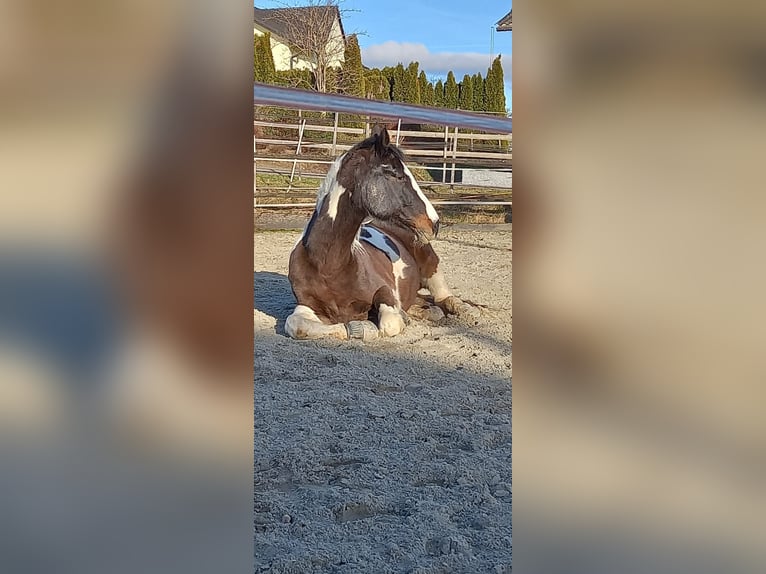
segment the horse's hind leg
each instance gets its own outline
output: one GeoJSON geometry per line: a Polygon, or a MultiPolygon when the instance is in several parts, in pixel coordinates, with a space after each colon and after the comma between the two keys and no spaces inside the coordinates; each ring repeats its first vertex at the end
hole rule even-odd
{"type": "Polygon", "coordinates": [[[322,323],[314,311],[306,305],[298,305],[293,312],[287,319],[285,325],[285,330],[288,335],[295,339],[314,339],[327,338],[348,339],[348,334],[345,324],[339,324],[329,325],[322,323]]]}

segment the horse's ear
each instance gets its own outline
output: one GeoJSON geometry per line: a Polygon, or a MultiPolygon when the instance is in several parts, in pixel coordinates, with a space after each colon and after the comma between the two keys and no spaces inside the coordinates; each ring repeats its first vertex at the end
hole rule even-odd
{"type": "Polygon", "coordinates": [[[377,152],[382,152],[389,146],[390,142],[390,137],[388,132],[385,126],[380,124],[376,124],[372,130],[372,134],[375,139],[375,147],[377,152]]]}

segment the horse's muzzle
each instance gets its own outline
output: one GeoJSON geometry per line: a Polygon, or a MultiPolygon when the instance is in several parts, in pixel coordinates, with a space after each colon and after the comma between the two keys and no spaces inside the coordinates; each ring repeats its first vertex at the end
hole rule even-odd
{"type": "Polygon", "coordinates": [[[433,222],[429,219],[430,224],[423,230],[421,230],[421,234],[422,238],[426,240],[426,242],[432,240],[438,236],[440,225],[440,221],[433,222]]]}
{"type": "Polygon", "coordinates": [[[408,225],[415,233],[422,243],[427,243],[436,237],[439,229],[439,221],[434,222],[427,216],[424,214],[418,217],[413,221],[411,221],[408,225]]]}

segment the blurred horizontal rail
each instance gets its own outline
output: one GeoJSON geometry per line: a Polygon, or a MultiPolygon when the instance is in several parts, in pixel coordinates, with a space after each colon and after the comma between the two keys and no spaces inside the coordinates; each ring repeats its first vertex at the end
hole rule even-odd
{"type": "Polygon", "coordinates": [[[394,119],[410,122],[418,122],[453,126],[465,129],[474,129],[504,134],[512,133],[512,120],[508,118],[488,116],[471,112],[440,108],[433,108],[424,106],[359,98],[344,95],[324,93],[255,83],[253,91],[255,105],[300,109],[301,110],[327,111],[350,114],[365,115],[394,119]]]}
{"type": "MultiPolygon", "coordinates": [[[[304,132],[312,131],[330,133],[336,132],[346,134],[363,136],[365,132],[364,128],[339,127],[320,125],[305,124],[304,128],[304,132]]],[[[457,138],[463,140],[471,140],[512,141],[512,134],[458,133],[457,138]]],[[[444,136],[443,131],[424,131],[400,130],[399,132],[401,137],[412,137],[442,140],[444,136]]],[[[269,122],[258,120],[254,120],[254,126],[285,129],[297,130],[301,129],[301,125],[297,124],[273,122],[269,122]]]]}
{"type": "MultiPolygon", "coordinates": [[[[429,202],[434,205],[467,205],[471,206],[482,205],[491,205],[512,206],[512,201],[446,201],[434,200],[429,202]]],[[[281,204],[273,203],[258,203],[256,207],[263,208],[316,208],[316,202],[310,203],[285,203],[281,204]]]]}
{"type": "MultiPolygon", "coordinates": [[[[461,150],[457,153],[459,158],[498,159],[512,159],[512,154],[499,154],[495,152],[477,152],[461,150]]],[[[347,151],[354,146],[347,144],[317,143],[305,142],[301,144],[301,149],[337,150],[343,152],[347,151]]],[[[443,150],[405,149],[406,156],[413,157],[417,156],[424,157],[441,158],[443,155],[443,150]]],[[[275,145],[281,145],[295,147],[296,142],[262,138],[254,138],[254,144],[275,145]]]]}

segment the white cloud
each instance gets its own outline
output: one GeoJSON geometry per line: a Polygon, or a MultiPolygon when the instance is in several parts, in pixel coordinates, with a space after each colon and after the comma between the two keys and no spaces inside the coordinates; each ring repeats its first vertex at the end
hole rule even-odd
{"type": "MultiPolygon", "coordinates": [[[[449,70],[453,71],[458,81],[466,74],[473,74],[479,72],[485,75],[490,63],[490,57],[488,53],[468,52],[431,52],[423,43],[415,43],[388,41],[382,44],[372,45],[362,49],[362,57],[364,65],[370,67],[376,67],[393,66],[400,62],[406,66],[410,61],[419,61],[421,70],[425,70],[427,75],[445,75],[449,70]]],[[[502,59],[505,80],[510,80],[512,71],[512,60],[510,56],[504,55],[502,59]]]]}

